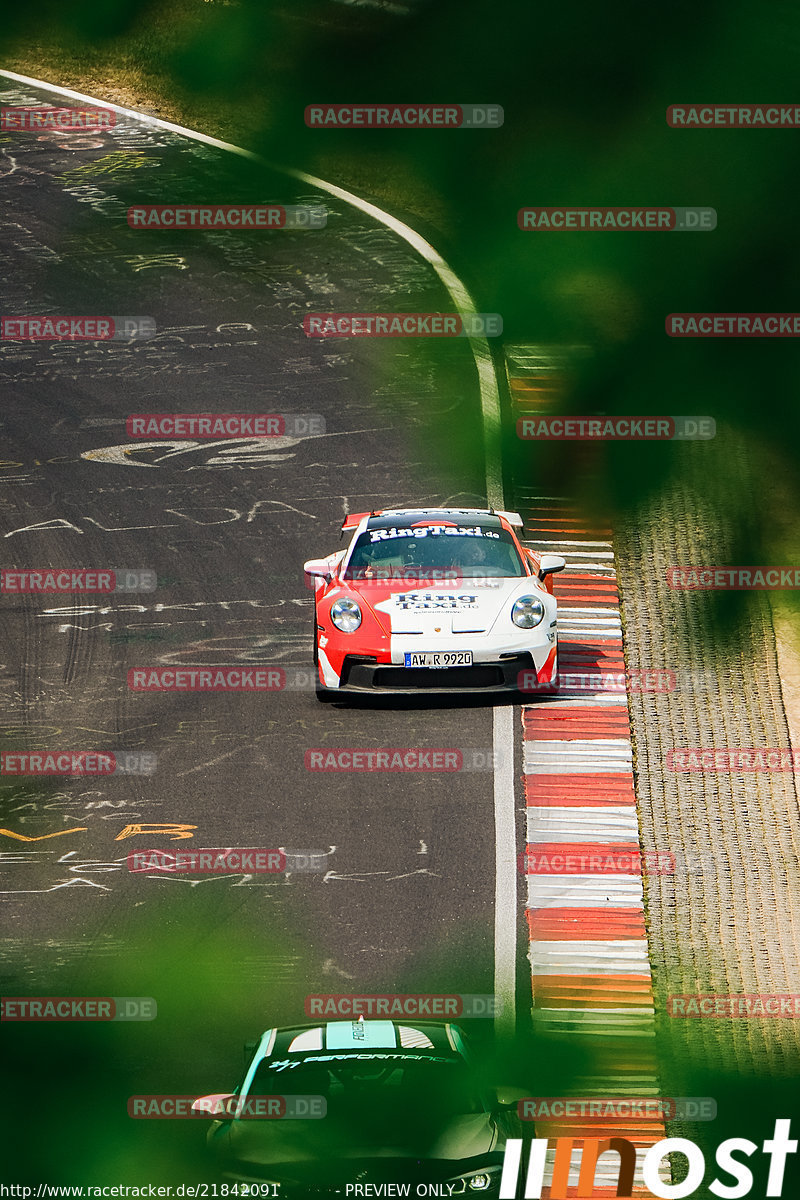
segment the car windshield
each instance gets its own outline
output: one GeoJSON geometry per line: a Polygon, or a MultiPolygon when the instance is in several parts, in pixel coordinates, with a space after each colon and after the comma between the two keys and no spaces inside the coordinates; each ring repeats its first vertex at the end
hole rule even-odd
{"type": "Polygon", "coordinates": [[[396,526],[366,530],[358,537],[343,577],[352,580],[390,578],[401,575],[417,578],[443,578],[461,576],[507,578],[522,577],[525,573],[520,556],[510,535],[501,528],[445,524],[421,526],[396,526]]]}
{"type": "Polygon", "coordinates": [[[381,1121],[442,1120],[458,1115],[484,1112],[484,1107],[470,1069],[459,1059],[440,1059],[433,1061],[422,1056],[410,1056],[379,1052],[366,1055],[328,1055],[329,1061],[320,1061],[316,1055],[290,1061],[261,1062],[248,1093],[252,1095],[289,1095],[322,1096],[326,1099],[328,1116],[351,1120],[364,1120],[379,1111],[381,1121]]]}

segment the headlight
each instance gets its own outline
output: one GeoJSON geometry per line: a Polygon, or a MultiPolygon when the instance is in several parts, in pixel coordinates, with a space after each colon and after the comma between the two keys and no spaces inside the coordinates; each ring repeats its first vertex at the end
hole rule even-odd
{"type": "Polygon", "coordinates": [[[544,617],[545,609],[541,600],[537,596],[527,595],[517,599],[512,608],[511,617],[514,624],[523,629],[531,629],[538,625],[544,617]]]}
{"type": "Polygon", "coordinates": [[[492,1180],[491,1176],[487,1173],[478,1173],[470,1178],[467,1182],[468,1189],[475,1191],[482,1191],[487,1189],[491,1186],[492,1180]]]}
{"type": "Polygon", "coordinates": [[[356,602],[347,598],[340,598],[333,603],[330,612],[332,622],[341,632],[351,633],[358,629],[362,621],[361,610],[356,602]]]}
{"type": "Polygon", "coordinates": [[[500,1167],[492,1167],[466,1174],[447,1181],[451,1189],[451,1195],[475,1194],[487,1191],[491,1188],[499,1186],[500,1176],[500,1167]]]}

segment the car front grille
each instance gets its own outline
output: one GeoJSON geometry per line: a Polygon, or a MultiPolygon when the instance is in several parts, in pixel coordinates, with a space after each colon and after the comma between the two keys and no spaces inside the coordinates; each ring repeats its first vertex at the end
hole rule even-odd
{"type": "Polygon", "coordinates": [[[405,688],[413,689],[458,688],[487,688],[501,686],[504,680],[503,672],[500,666],[490,665],[473,665],[472,667],[436,668],[379,667],[373,674],[373,686],[396,689],[405,688]]]}

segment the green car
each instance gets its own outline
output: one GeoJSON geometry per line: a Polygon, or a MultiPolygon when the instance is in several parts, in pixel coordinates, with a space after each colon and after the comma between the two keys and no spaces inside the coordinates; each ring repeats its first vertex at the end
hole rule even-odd
{"type": "Polygon", "coordinates": [[[206,1140],[222,1179],[240,1184],[238,1195],[273,1197],[339,1196],[344,1200],[372,1197],[448,1197],[462,1195],[498,1196],[506,1138],[521,1136],[516,1102],[524,1093],[512,1088],[493,1088],[490,1093],[480,1082],[465,1033],[455,1024],[429,1021],[400,1022],[358,1019],[266,1031],[258,1041],[239,1086],[233,1094],[208,1096],[195,1101],[194,1110],[216,1114],[206,1140]]]}

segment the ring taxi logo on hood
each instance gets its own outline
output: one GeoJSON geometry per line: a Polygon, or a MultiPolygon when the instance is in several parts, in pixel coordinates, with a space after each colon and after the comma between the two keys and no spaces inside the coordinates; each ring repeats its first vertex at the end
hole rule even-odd
{"type": "Polygon", "coordinates": [[[404,592],[392,595],[391,600],[396,608],[404,610],[427,610],[442,609],[450,611],[475,606],[478,600],[477,595],[464,593],[456,594],[426,592],[404,592]]]}

